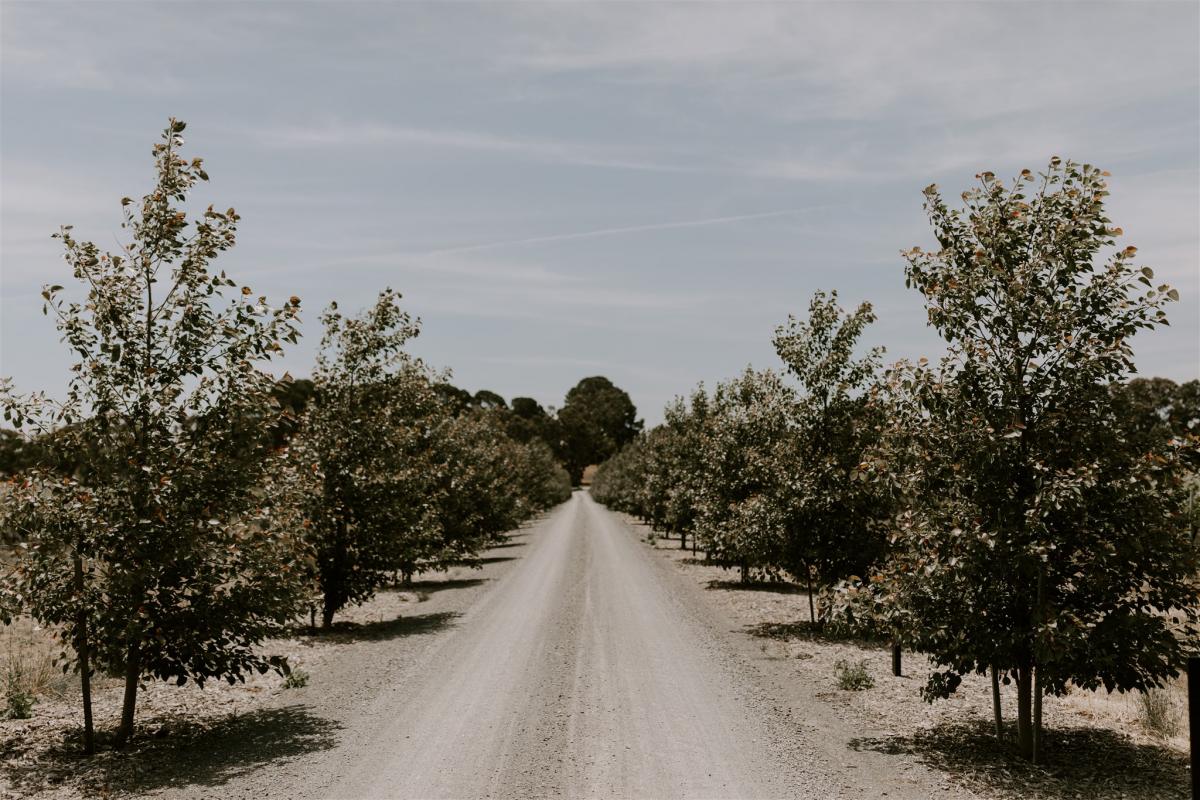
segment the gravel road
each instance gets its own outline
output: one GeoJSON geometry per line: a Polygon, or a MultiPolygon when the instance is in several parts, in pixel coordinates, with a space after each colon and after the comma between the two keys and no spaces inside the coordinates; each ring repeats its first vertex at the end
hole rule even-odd
{"type": "Polygon", "coordinates": [[[247,757],[248,764],[200,782],[182,781],[153,795],[192,798],[524,798],[547,797],[654,798],[824,798],[886,795],[874,773],[837,763],[813,726],[786,709],[749,676],[746,655],[729,643],[730,633],[702,609],[701,592],[637,539],[626,523],[579,491],[570,500],[490,554],[481,577],[464,588],[433,593],[421,609],[446,624],[420,626],[414,634],[357,643],[305,689],[280,695],[281,713],[323,722],[338,731],[330,744],[285,758],[247,757]]]}
{"type": "Polygon", "coordinates": [[[323,791],[335,797],[743,797],[826,796],[826,783],[792,759],[795,742],[774,742],[775,734],[745,702],[719,650],[662,581],[656,566],[619,520],[581,491],[541,525],[519,564],[476,602],[456,629],[428,655],[404,690],[383,701],[394,709],[394,720],[376,732],[371,749],[346,754],[346,774],[323,791]]]}

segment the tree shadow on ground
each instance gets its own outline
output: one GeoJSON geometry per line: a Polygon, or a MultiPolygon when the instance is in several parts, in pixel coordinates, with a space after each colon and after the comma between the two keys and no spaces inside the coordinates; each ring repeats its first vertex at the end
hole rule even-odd
{"type": "Polygon", "coordinates": [[[448,562],[448,566],[457,567],[462,567],[474,569],[479,569],[486,564],[498,563],[517,560],[518,556],[487,556],[483,557],[467,558],[455,560],[448,562]]]}
{"type": "Polygon", "coordinates": [[[489,545],[488,550],[496,549],[518,547],[522,547],[527,545],[527,542],[523,541],[505,541],[500,543],[489,545]]]}
{"type": "Polygon", "coordinates": [[[454,612],[439,612],[419,615],[402,615],[390,620],[385,620],[362,623],[350,621],[335,622],[328,630],[319,631],[316,636],[325,641],[340,643],[348,643],[367,640],[384,640],[436,632],[452,625],[461,614],[454,612]]]}
{"type": "Polygon", "coordinates": [[[138,721],[139,734],[125,751],[102,750],[89,759],[82,754],[79,729],[68,730],[60,742],[39,752],[24,752],[0,762],[0,774],[20,796],[67,789],[71,795],[104,797],[193,785],[220,786],[263,765],[330,749],[336,745],[340,724],[316,716],[303,706],[296,705],[207,720],[181,716],[158,716],[138,721]],[[159,731],[163,733],[146,736],[142,731],[159,731]]]}
{"type": "Polygon", "coordinates": [[[805,594],[804,590],[800,587],[790,583],[778,581],[756,581],[742,582],[738,580],[711,580],[706,584],[706,588],[714,590],[734,590],[791,594],[805,594]]]}
{"type": "Polygon", "coordinates": [[[815,624],[807,620],[790,622],[766,622],[746,625],[743,630],[752,636],[783,641],[791,640],[846,643],[871,648],[883,647],[887,642],[870,640],[846,630],[839,626],[815,624]]]}
{"type": "Polygon", "coordinates": [[[1137,743],[1123,734],[1109,730],[1078,727],[1044,730],[1044,764],[1031,765],[1020,757],[1012,743],[1016,731],[1010,731],[1007,743],[997,743],[992,726],[984,721],[947,723],[907,736],[852,739],[852,749],[909,755],[937,770],[948,773],[963,785],[988,797],[1032,797],[1059,800],[1082,798],[1092,800],[1188,798],[1190,777],[1187,756],[1163,746],[1137,743]]]}
{"type": "Polygon", "coordinates": [[[413,580],[408,585],[401,587],[402,591],[422,592],[427,594],[450,589],[470,588],[488,582],[488,578],[464,578],[460,579],[447,579],[441,580],[435,579],[413,580]]]}

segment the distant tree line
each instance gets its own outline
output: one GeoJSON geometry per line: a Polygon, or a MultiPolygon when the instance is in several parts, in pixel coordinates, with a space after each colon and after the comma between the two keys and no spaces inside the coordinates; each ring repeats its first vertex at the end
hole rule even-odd
{"type": "Polygon", "coordinates": [[[1041,747],[1041,700],[1069,689],[1148,690],[1177,675],[1187,656],[1197,652],[1197,467],[1200,463],[1200,382],[1134,378],[1130,340],[1136,332],[1166,324],[1165,306],[1179,294],[1135,262],[1136,248],[1115,246],[1121,233],[1104,214],[1107,172],[1055,158],[1039,176],[1026,169],[1010,184],[986,172],[953,209],[934,185],[924,191],[938,249],[905,251],[907,283],[922,295],[929,321],[947,344],[944,359],[881,367],[881,347],[863,351],[858,342],[874,315],[868,303],[846,313],[834,293],[814,295],[806,320],[791,320],[777,331],[774,345],[790,376],[754,370],[667,406],[662,424],[641,435],[599,468],[591,488],[597,499],[690,541],[715,562],[740,569],[742,576],[793,580],[808,588],[810,622],[879,637],[929,655],[937,666],[922,691],[928,700],[952,695],[967,672],[991,674],[997,735],[1003,735],[999,684],[1017,684],[1017,742],[1023,755],[1036,760],[1041,747]]]}

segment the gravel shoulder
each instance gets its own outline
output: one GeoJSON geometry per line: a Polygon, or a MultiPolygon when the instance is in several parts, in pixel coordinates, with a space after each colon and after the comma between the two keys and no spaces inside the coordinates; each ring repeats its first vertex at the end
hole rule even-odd
{"type": "MultiPolygon", "coordinates": [[[[864,774],[889,796],[965,798],[1065,798],[1153,800],[1190,797],[1186,732],[1165,738],[1141,727],[1136,696],[1078,691],[1061,698],[1047,698],[1043,707],[1048,758],[1037,768],[1019,759],[1011,748],[998,747],[993,732],[990,683],[986,677],[969,675],[953,698],[930,705],[917,694],[931,665],[925,658],[905,652],[902,677],[892,676],[890,649],[877,644],[824,638],[809,630],[807,594],[792,585],[738,584],[736,571],[707,564],[679,546],[679,540],[652,536],[649,527],[622,513],[627,530],[669,572],[692,587],[699,606],[747,665],[747,674],[814,737],[827,762],[844,765],[843,775],[864,774]],[[850,692],[837,688],[835,664],[840,660],[863,662],[875,685],[866,691],[850,692]]],[[[1003,688],[1005,718],[1013,725],[1015,687],[1003,688]]],[[[1163,693],[1182,718],[1182,688],[1172,687],[1163,693]]]]}

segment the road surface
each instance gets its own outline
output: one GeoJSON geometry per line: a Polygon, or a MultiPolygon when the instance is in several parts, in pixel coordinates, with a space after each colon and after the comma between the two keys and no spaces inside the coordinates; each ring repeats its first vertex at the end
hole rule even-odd
{"type": "Polygon", "coordinates": [[[822,797],[825,782],[796,762],[795,742],[773,740],[777,735],[738,691],[737,677],[703,629],[661,579],[659,568],[620,520],[580,491],[535,529],[521,561],[475,603],[458,626],[431,652],[404,688],[380,702],[394,705],[394,720],[374,731],[371,750],[345,759],[346,773],[320,793],[337,797],[454,798],[493,797],[822,797]]]}

